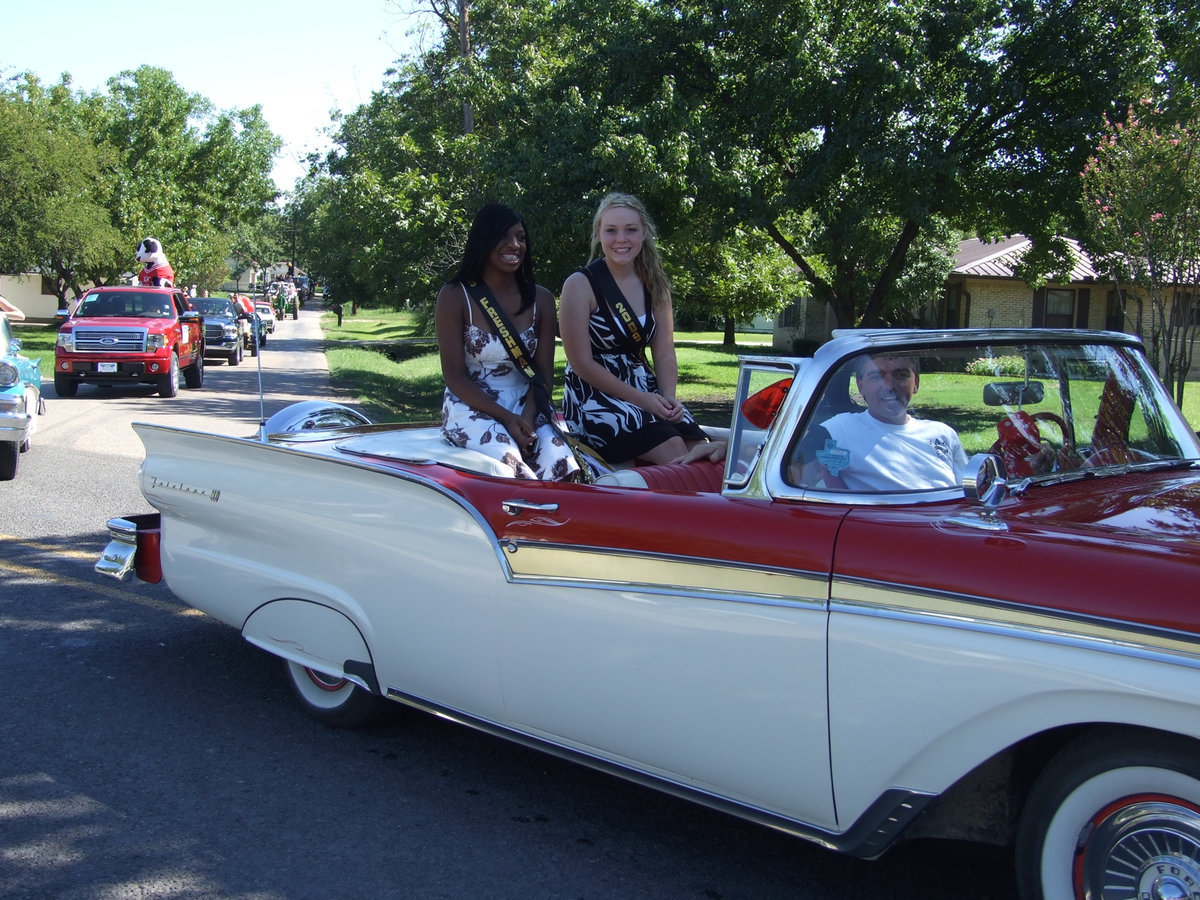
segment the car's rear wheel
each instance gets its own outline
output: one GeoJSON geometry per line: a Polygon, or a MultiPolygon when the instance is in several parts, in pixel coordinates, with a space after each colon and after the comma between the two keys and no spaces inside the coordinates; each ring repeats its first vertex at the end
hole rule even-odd
{"type": "Polygon", "coordinates": [[[285,666],[289,681],[298,699],[309,714],[328,725],[344,728],[357,728],[380,722],[394,705],[343,678],[326,674],[285,659],[285,666]]]}
{"type": "Polygon", "coordinates": [[[204,360],[203,353],[200,351],[193,365],[184,370],[184,377],[186,386],[190,389],[194,389],[202,387],[204,378],[204,360]]]}
{"type": "Polygon", "coordinates": [[[20,451],[17,442],[13,441],[0,442],[0,481],[14,480],[17,472],[20,451]]]}
{"type": "Polygon", "coordinates": [[[161,397],[170,398],[177,396],[179,388],[180,369],[177,355],[172,352],[167,373],[159,377],[157,381],[158,392],[161,397]]]}
{"type": "Polygon", "coordinates": [[[1186,898],[1200,895],[1200,753],[1196,744],[1183,738],[1123,731],[1112,735],[1095,733],[1063,750],[1038,778],[1022,816],[1017,846],[1018,880],[1024,900],[1110,900],[1114,898],[1186,898]]]}
{"type": "Polygon", "coordinates": [[[65,398],[76,397],[78,390],[78,381],[67,377],[55,374],[54,379],[55,394],[61,398],[65,398]]]}

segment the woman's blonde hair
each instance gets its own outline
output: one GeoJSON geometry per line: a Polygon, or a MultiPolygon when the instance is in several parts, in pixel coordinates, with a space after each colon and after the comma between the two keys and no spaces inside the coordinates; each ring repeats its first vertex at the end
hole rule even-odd
{"type": "Polygon", "coordinates": [[[601,219],[608,210],[617,207],[625,207],[637,212],[644,232],[643,246],[634,261],[634,269],[649,293],[651,305],[658,308],[670,303],[670,287],[655,242],[656,230],[642,202],[634,196],[626,193],[613,192],[605,196],[600,202],[593,218],[591,255],[589,261],[600,257],[601,242],[600,237],[601,219]]]}

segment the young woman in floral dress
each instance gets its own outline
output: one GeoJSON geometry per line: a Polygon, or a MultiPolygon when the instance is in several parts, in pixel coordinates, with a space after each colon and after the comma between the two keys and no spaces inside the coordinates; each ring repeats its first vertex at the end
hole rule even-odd
{"type": "Polygon", "coordinates": [[[516,479],[569,479],[578,469],[574,454],[539,407],[530,378],[512,359],[494,325],[477,298],[483,297],[500,308],[525,347],[530,362],[552,396],[556,322],[554,300],[549,290],[535,283],[529,235],[521,217],[507,206],[492,204],[480,209],[472,225],[458,272],[439,292],[436,303],[436,331],[445,386],[441,430],[451,444],[483,453],[499,461],[516,479]]]}

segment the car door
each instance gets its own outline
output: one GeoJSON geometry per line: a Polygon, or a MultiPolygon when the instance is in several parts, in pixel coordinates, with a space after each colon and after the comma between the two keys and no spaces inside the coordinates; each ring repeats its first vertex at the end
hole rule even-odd
{"type": "Polygon", "coordinates": [[[663,493],[625,488],[487,479],[466,487],[472,503],[490,523],[511,569],[498,601],[496,625],[497,665],[510,724],[543,739],[699,790],[830,829],[836,827],[829,776],[825,641],[829,576],[833,542],[842,511],[705,494],[663,493]]]}
{"type": "Polygon", "coordinates": [[[201,350],[201,343],[203,336],[203,325],[191,323],[182,320],[183,313],[191,309],[190,305],[181,292],[175,291],[172,296],[173,303],[180,330],[180,356],[190,358],[197,355],[201,350]]]}

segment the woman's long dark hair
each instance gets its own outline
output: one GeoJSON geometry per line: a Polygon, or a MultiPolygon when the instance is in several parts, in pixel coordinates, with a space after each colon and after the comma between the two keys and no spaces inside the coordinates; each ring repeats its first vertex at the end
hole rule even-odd
{"type": "Polygon", "coordinates": [[[533,270],[533,247],[529,230],[521,216],[514,210],[504,204],[490,204],[481,208],[476,215],[468,235],[461,263],[451,282],[464,283],[481,281],[486,262],[505,234],[515,225],[519,224],[524,228],[526,237],[525,250],[516,278],[522,300],[519,312],[526,310],[534,303],[536,288],[533,270]]]}

